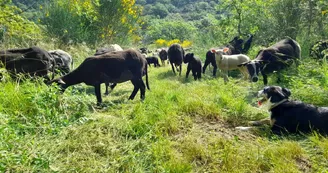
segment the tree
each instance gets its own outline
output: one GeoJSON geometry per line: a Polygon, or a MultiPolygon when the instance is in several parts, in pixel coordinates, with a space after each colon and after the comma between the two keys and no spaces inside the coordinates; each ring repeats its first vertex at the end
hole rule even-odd
{"type": "Polygon", "coordinates": [[[42,37],[40,28],[33,22],[32,22],[25,18],[21,16],[22,10],[13,5],[10,0],[0,0],[0,6],[1,10],[0,17],[0,41],[2,42],[6,41],[15,42],[30,42],[30,41],[34,42],[38,40],[42,37]]]}

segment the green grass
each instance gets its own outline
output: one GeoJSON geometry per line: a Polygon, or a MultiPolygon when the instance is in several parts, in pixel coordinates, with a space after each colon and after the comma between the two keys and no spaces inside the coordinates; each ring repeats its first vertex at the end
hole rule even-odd
{"type": "MultiPolygon", "coordinates": [[[[10,80],[0,83],[0,172],[230,172],[328,172],[328,139],[317,134],[303,136],[299,135],[277,136],[272,135],[267,127],[251,132],[235,131],[234,126],[246,125],[247,121],[260,119],[269,116],[268,112],[257,108],[255,95],[263,86],[262,81],[255,83],[250,83],[241,79],[238,73],[234,73],[229,82],[225,85],[222,78],[212,78],[209,69],[201,81],[195,81],[191,78],[185,79],[186,66],[183,66],[182,76],[173,75],[170,66],[158,68],[149,68],[149,78],[151,91],[146,90],[146,98],[142,103],[138,96],[132,101],[127,100],[133,88],[130,82],[119,84],[109,96],[103,96],[105,106],[100,108],[95,106],[96,98],[92,87],[81,85],[68,89],[64,94],[60,94],[56,88],[46,86],[40,81],[28,81],[17,83],[10,80]]],[[[292,70],[288,73],[284,73],[281,86],[288,87],[292,92],[292,99],[298,99],[310,103],[322,106],[328,104],[327,89],[328,65],[306,60],[296,70],[292,70]]],[[[81,52],[81,48],[73,48],[72,53],[79,62],[93,51],[81,52]]],[[[271,75],[268,83],[277,85],[276,80],[276,75],[271,75]]]]}

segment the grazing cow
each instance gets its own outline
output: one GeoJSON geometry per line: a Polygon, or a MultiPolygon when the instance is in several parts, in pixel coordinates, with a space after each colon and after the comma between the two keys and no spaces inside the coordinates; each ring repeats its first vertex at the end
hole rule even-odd
{"type": "Polygon", "coordinates": [[[182,68],[182,64],[183,58],[185,53],[184,50],[180,44],[173,44],[169,47],[168,52],[168,57],[172,67],[172,69],[175,75],[175,72],[174,65],[178,72],[180,73],[178,74],[181,75],[182,68]],[[179,65],[179,70],[177,68],[179,65]]]}
{"type": "Polygon", "coordinates": [[[249,37],[245,43],[244,42],[243,39],[242,39],[237,36],[232,40],[227,45],[209,49],[206,53],[206,57],[205,62],[203,68],[203,73],[205,73],[207,67],[210,63],[214,68],[213,69],[213,76],[216,76],[217,66],[215,62],[215,56],[213,52],[212,51],[213,49],[216,50],[220,49],[229,48],[228,51],[224,52],[225,55],[229,55],[242,54],[240,53],[246,54],[248,51],[251,45],[253,39],[253,35],[249,33],[249,37]],[[244,47],[243,44],[243,42],[244,43],[244,47]]]}
{"type": "Polygon", "coordinates": [[[2,64],[6,67],[7,71],[11,72],[11,76],[15,78],[15,74],[19,73],[26,74],[33,76],[36,76],[43,77],[47,80],[51,80],[50,79],[47,73],[52,72],[52,80],[54,77],[55,62],[51,55],[46,51],[38,47],[29,47],[31,48],[17,49],[11,49],[3,51],[0,51],[0,59],[2,64]]]}
{"type": "Polygon", "coordinates": [[[97,103],[99,106],[102,102],[101,91],[100,85],[103,83],[121,83],[130,80],[134,86],[134,89],[132,93],[129,98],[132,101],[140,88],[141,93],[140,96],[142,100],[145,99],[145,85],[142,79],[143,74],[147,75],[146,76],[146,85],[149,90],[148,77],[147,66],[147,62],[145,58],[137,51],[131,49],[127,49],[129,50],[111,52],[97,56],[90,57],[85,59],[81,64],[81,65],[71,72],[66,75],[56,79],[52,80],[49,84],[56,82],[64,92],[67,87],[81,83],[84,83],[88,85],[94,86],[97,99],[97,103]]]}
{"type": "Polygon", "coordinates": [[[154,67],[160,67],[160,65],[157,57],[146,57],[147,62],[149,66],[152,64],[154,64],[154,67]]]}
{"type": "MultiPolygon", "coordinates": [[[[249,62],[244,63],[239,65],[240,67],[242,66],[246,66],[248,70],[248,72],[253,82],[257,82],[258,80],[258,75],[260,71],[262,73],[264,85],[267,85],[267,75],[275,71],[279,72],[280,71],[291,65],[292,62],[301,58],[301,50],[300,46],[295,40],[288,38],[286,38],[269,47],[259,51],[259,52],[255,59],[249,62]]],[[[278,79],[278,83],[280,81],[279,77],[278,79]]]]}
{"type": "Polygon", "coordinates": [[[165,62],[168,58],[168,53],[166,49],[162,48],[159,52],[159,56],[161,60],[163,66],[165,66],[165,62]]]}
{"type": "Polygon", "coordinates": [[[226,47],[225,49],[221,50],[218,50],[212,49],[212,51],[215,55],[216,64],[217,64],[219,68],[224,74],[223,73],[224,81],[227,82],[228,80],[228,76],[227,74],[228,70],[232,70],[237,69],[244,75],[244,78],[247,78],[248,74],[247,73],[247,69],[244,67],[239,67],[238,65],[242,64],[240,63],[245,63],[250,61],[250,58],[246,55],[242,54],[232,55],[225,55],[224,52],[228,51],[226,47]]]}
{"type": "MultiPolygon", "coordinates": [[[[328,107],[319,107],[309,104],[304,103],[299,101],[293,101],[289,100],[291,93],[289,89],[278,86],[267,86],[262,90],[258,92],[258,97],[262,98],[258,103],[258,105],[268,108],[271,113],[269,118],[264,119],[259,121],[252,121],[248,123],[253,126],[258,126],[266,124],[270,124],[272,132],[276,134],[280,134],[285,132],[294,133],[308,133],[314,130],[326,135],[328,134],[328,107]]],[[[237,129],[244,130],[248,130],[254,127],[236,127],[237,129]]]]}
{"type": "Polygon", "coordinates": [[[310,49],[310,57],[317,59],[322,59],[326,56],[328,56],[328,40],[319,40],[321,41],[317,41],[310,49]]]}
{"type": "Polygon", "coordinates": [[[95,54],[94,54],[95,56],[98,55],[104,54],[109,52],[118,51],[123,51],[123,49],[117,44],[110,44],[110,45],[103,48],[101,48],[97,49],[95,54]]]}
{"type": "Polygon", "coordinates": [[[184,58],[184,63],[188,63],[186,75],[186,77],[187,79],[190,72],[191,70],[193,75],[193,76],[195,80],[200,80],[201,78],[201,74],[202,66],[200,58],[196,57],[195,57],[193,53],[187,53],[185,57],[184,58]]]}
{"type": "Polygon", "coordinates": [[[73,60],[71,55],[64,51],[59,49],[55,50],[52,50],[48,51],[49,53],[54,59],[56,63],[56,69],[59,70],[60,74],[64,75],[70,72],[72,67],[73,70],[73,60]]]}

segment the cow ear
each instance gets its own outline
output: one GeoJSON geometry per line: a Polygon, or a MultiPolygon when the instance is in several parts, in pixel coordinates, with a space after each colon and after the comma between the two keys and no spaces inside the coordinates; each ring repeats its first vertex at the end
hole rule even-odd
{"type": "Polygon", "coordinates": [[[214,49],[211,50],[212,53],[216,53],[216,50],[214,49]]]}
{"type": "Polygon", "coordinates": [[[191,56],[194,57],[194,53],[191,53],[191,56]]]}
{"type": "Polygon", "coordinates": [[[288,98],[291,94],[290,90],[286,88],[282,88],[282,91],[288,98]]]}
{"type": "Polygon", "coordinates": [[[250,61],[246,62],[245,62],[236,66],[240,67],[245,66],[246,66],[249,62],[250,61]]]}
{"type": "Polygon", "coordinates": [[[223,49],[224,54],[225,53],[229,51],[229,47],[228,49],[227,47],[223,49]]]}

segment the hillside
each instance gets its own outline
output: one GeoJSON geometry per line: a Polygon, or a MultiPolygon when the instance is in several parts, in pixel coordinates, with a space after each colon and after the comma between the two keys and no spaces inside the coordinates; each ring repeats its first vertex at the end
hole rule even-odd
{"type": "Polygon", "coordinates": [[[218,3],[217,1],[205,0],[189,0],[183,1],[171,0],[153,1],[141,0],[137,0],[136,3],[144,7],[143,14],[145,16],[150,16],[156,18],[163,18],[173,16],[178,17],[176,16],[181,16],[184,20],[188,21],[192,21],[204,19],[208,14],[210,14],[214,15],[218,13],[218,10],[216,10],[218,3]]]}

